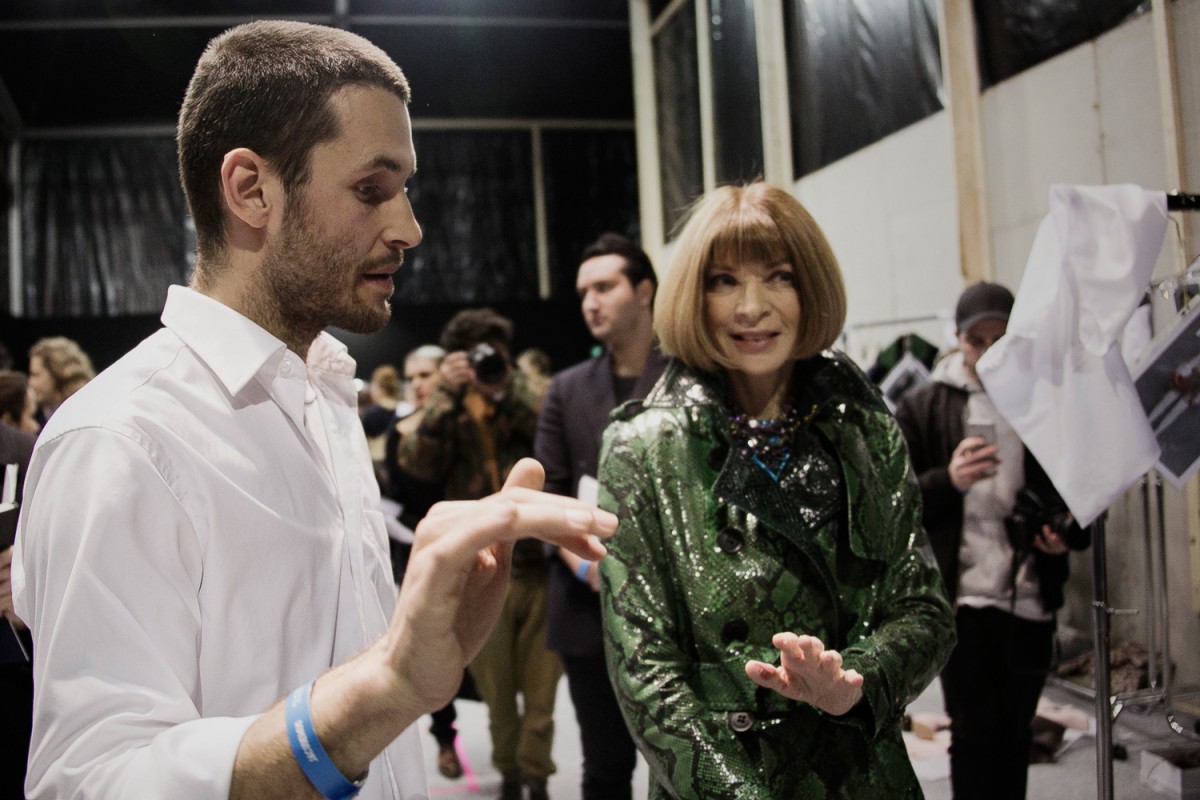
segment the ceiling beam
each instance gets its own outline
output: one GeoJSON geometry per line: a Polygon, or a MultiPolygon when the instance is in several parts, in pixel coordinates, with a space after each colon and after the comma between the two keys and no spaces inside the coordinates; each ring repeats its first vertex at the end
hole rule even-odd
{"type": "MultiPolygon", "coordinates": [[[[516,17],[386,14],[334,14],[282,15],[270,17],[320,24],[342,23],[352,26],[363,26],[509,28],[600,29],[623,30],[629,27],[627,19],[588,19],[557,17],[516,17]]],[[[13,32],[155,28],[228,28],[262,18],[245,15],[195,15],[161,16],[141,16],[74,18],[0,21],[0,32],[13,32]]]]}

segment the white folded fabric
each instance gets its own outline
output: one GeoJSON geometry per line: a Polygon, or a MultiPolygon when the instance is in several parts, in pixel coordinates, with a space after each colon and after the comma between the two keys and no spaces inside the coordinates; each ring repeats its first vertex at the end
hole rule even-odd
{"type": "Polygon", "coordinates": [[[1147,288],[1164,238],[1167,221],[1166,195],[1132,186],[1051,186],[1050,211],[1039,227],[1005,335],[978,361],[977,372],[992,401],[1042,465],[1080,525],[1090,524],[1128,487],[1154,465],[1160,451],[1121,354],[1119,336],[1147,288]]]}

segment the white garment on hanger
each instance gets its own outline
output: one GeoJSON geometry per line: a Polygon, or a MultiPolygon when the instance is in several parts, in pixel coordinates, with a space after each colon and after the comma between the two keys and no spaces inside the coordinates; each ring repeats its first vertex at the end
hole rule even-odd
{"type": "Polygon", "coordinates": [[[976,370],[990,397],[1046,471],[1080,525],[1089,525],[1129,486],[1154,465],[1160,451],[1121,354],[1119,336],[1146,290],[1163,241],[1167,221],[1166,194],[1128,185],[1098,187],[1057,185],[1050,189],[1050,211],[1039,228],[1017,295],[1006,333],[979,361],[976,370]]]}

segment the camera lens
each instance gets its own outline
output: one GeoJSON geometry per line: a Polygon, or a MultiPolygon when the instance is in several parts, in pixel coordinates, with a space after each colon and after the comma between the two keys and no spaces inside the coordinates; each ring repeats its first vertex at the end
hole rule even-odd
{"type": "Polygon", "coordinates": [[[505,358],[490,345],[486,343],[480,343],[469,353],[469,360],[478,380],[483,384],[494,385],[502,382],[508,373],[508,364],[505,358]]]}

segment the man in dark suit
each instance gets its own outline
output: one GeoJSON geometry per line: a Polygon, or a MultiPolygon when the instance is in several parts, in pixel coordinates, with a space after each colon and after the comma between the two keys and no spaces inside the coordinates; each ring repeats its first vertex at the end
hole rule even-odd
{"type": "MultiPolygon", "coordinates": [[[[602,437],[612,409],[626,400],[644,397],[662,372],[666,361],[654,344],[651,311],[657,283],[650,259],[636,244],[620,234],[606,233],[583,251],[576,282],[584,320],[593,336],[606,347],[604,353],[559,373],[553,379],[539,415],[533,452],[546,471],[545,490],[595,502],[597,486],[595,479],[602,437]]],[[[628,800],[631,795],[631,778],[636,762],[635,748],[616,703],[604,660],[598,595],[599,581],[597,566],[561,549],[552,571],[549,593],[547,646],[561,654],[581,734],[583,758],[582,800],[628,800]]]]}

